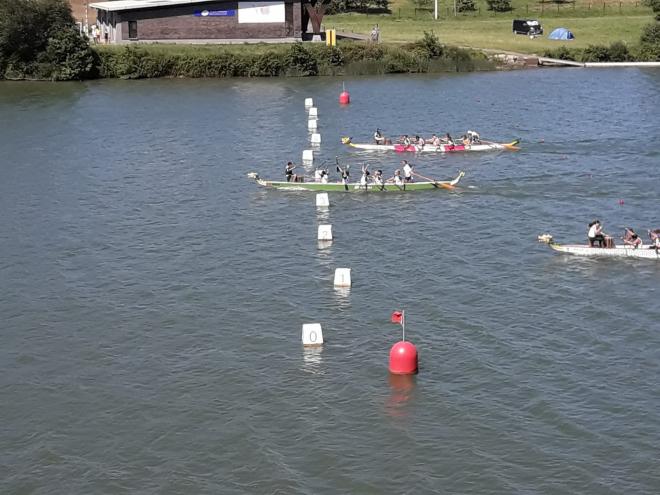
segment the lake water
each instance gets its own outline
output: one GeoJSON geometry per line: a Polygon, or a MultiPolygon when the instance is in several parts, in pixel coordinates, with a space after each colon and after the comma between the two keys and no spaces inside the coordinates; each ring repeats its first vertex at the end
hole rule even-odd
{"type": "Polygon", "coordinates": [[[656,494],[660,492],[660,263],[646,260],[583,259],[557,254],[535,239],[546,231],[562,242],[585,242],[587,223],[597,217],[617,239],[628,225],[641,232],[660,227],[660,70],[559,69],[448,75],[329,79],[104,81],[75,84],[1,83],[0,97],[0,492],[10,494],[469,494],[656,494]],[[245,177],[252,170],[268,178],[282,178],[285,161],[299,161],[309,142],[304,98],[315,98],[322,141],[315,163],[368,163],[390,175],[403,156],[353,152],[339,143],[344,134],[365,142],[379,126],[388,135],[478,130],[484,138],[505,141],[521,137],[522,151],[483,154],[407,156],[420,173],[443,180],[467,172],[460,189],[403,194],[331,195],[329,212],[316,212],[314,193],[266,191],[245,177]],[[388,375],[389,348],[400,338],[400,327],[388,322],[394,309],[406,309],[406,335],[419,349],[420,374],[408,379],[388,375]],[[305,350],[301,343],[301,325],[321,322],[326,342],[320,349],[305,350]],[[353,288],[337,291],[331,283],[336,267],[352,268],[353,288]],[[332,223],[335,241],[320,250],[315,237],[319,223],[332,223]],[[347,108],[337,105],[343,82],[353,101],[347,108]]]}

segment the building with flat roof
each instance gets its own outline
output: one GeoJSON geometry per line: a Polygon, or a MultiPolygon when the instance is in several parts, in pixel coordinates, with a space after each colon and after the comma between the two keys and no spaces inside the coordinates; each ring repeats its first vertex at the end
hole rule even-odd
{"type": "Polygon", "coordinates": [[[92,2],[88,6],[96,10],[98,21],[101,31],[101,42],[114,43],[149,42],[242,41],[293,41],[302,39],[302,0],[261,0],[245,2],[238,1],[198,0],[114,0],[116,1],[92,2]]]}

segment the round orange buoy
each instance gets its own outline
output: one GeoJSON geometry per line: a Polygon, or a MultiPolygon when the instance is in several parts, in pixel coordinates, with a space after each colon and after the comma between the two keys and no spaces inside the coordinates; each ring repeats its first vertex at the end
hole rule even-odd
{"type": "Polygon", "coordinates": [[[391,373],[398,374],[413,374],[418,372],[418,356],[416,348],[413,344],[407,341],[400,341],[393,345],[390,351],[389,370],[391,373]]]}
{"type": "Polygon", "coordinates": [[[343,105],[346,105],[350,103],[350,95],[348,91],[344,90],[343,90],[339,97],[339,103],[343,105]]]}

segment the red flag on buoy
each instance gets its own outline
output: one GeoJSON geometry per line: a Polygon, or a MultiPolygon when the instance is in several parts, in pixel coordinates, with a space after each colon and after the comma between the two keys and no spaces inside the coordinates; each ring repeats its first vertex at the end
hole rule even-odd
{"type": "Polygon", "coordinates": [[[391,322],[393,323],[397,323],[401,324],[402,322],[402,312],[400,311],[394,311],[391,316],[391,322]]]}

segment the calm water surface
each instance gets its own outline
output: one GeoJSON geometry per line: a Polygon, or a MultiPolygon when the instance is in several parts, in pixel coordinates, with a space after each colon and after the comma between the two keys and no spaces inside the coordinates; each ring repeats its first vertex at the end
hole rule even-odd
{"type": "Polygon", "coordinates": [[[353,103],[339,108],[340,79],[106,81],[81,84],[0,83],[0,492],[10,494],[418,494],[422,493],[563,494],[656,494],[660,492],[660,264],[652,261],[578,259],[553,253],[535,238],[545,231],[566,242],[584,242],[587,222],[600,217],[607,232],[619,236],[626,225],[642,230],[660,227],[660,71],[575,69],[480,74],[346,79],[353,103]],[[338,142],[343,134],[363,142],[380,126],[387,134],[478,131],[495,140],[523,139],[519,153],[408,157],[422,174],[444,179],[466,170],[461,190],[395,195],[332,195],[329,213],[316,213],[313,194],[261,190],[244,176],[252,170],[274,179],[309,146],[304,97],[315,97],[322,140],[316,162],[368,163],[391,174],[402,156],[352,153],[338,142]],[[387,371],[389,347],[400,338],[399,327],[388,322],[391,310],[407,311],[407,335],[420,351],[420,373],[411,380],[391,378],[387,371]],[[301,344],[301,324],[322,322],[326,344],[319,350],[304,350],[301,344]],[[336,267],[352,267],[353,288],[335,291],[331,281],[336,267]],[[336,240],[324,250],[316,245],[317,224],[332,223],[336,240]]]}

